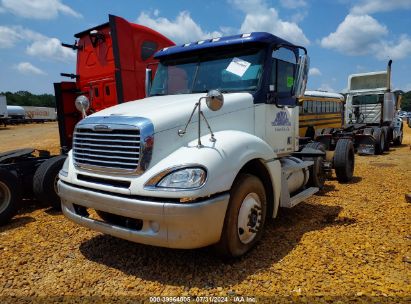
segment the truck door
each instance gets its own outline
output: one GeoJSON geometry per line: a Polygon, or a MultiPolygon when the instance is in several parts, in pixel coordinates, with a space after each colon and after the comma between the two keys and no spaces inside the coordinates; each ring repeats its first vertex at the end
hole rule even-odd
{"type": "Polygon", "coordinates": [[[267,101],[266,122],[266,140],[272,146],[275,153],[280,154],[287,154],[298,149],[298,106],[296,98],[293,95],[293,90],[297,59],[295,53],[289,49],[283,47],[272,52],[271,71],[269,86],[269,96],[267,101]]]}

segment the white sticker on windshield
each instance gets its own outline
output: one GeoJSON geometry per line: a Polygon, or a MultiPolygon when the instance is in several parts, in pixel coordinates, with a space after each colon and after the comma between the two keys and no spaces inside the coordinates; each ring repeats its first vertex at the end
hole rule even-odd
{"type": "Polygon", "coordinates": [[[236,57],[235,56],[226,69],[227,71],[232,73],[240,77],[242,77],[249,67],[250,67],[251,63],[236,57]]]}

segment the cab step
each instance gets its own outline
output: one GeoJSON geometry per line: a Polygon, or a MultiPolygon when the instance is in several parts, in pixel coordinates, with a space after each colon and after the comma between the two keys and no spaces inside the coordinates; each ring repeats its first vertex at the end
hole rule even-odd
{"type": "Polygon", "coordinates": [[[280,206],[283,207],[287,208],[291,208],[308,198],[310,197],[319,191],[319,187],[311,187],[306,189],[291,197],[281,197],[281,201],[280,206]]]}

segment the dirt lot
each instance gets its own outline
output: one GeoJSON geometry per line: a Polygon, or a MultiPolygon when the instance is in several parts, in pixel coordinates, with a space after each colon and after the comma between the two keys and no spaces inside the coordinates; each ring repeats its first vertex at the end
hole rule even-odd
{"type": "MultiPolygon", "coordinates": [[[[355,179],[349,184],[340,184],[334,180],[327,182],[326,188],[318,195],[290,210],[282,210],[278,218],[267,224],[264,238],[256,249],[238,261],[225,263],[218,259],[209,248],[185,251],[151,247],[132,243],[94,232],[70,222],[60,214],[31,201],[9,225],[0,228],[0,302],[10,302],[39,300],[79,302],[103,302],[143,300],[149,302],[149,296],[174,296],[178,295],[197,296],[228,296],[231,301],[238,295],[259,297],[252,299],[258,302],[301,302],[305,303],[322,302],[411,302],[411,204],[405,202],[404,194],[411,191],[411,130],[407,127],[403,145],[381,156],[356,157],[355,179]]],[[[0,151],[29,145],[38,148],[53,148],[58,153],[57,128],[55,124],[11,127],[7,130],[0,130],[0,151]]],[[[206,298],[203,302],[219,299],[206,298]]]]}
{"type": "Polygon", "coordinates": [[[0,153],[5,151],[29,147],[29,148],[42,149],[50,151],[54,154],[59,154],[59,135],[57,122],[46,122],[48,123],[38,124],[10,125],[6,127],[0,126],[0,153]]]}

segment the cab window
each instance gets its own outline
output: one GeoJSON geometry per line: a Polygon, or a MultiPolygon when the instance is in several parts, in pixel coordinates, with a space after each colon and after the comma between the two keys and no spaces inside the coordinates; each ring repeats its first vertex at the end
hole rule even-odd
{"type": "Polygon", "coordinates": [[[294,83],[295,79],[294,78],[296,69],[296,65],[297,61],[295,53],[291,50],[287,48],[282,47],[277,49],[272,52],[272,66],[270,86],[270,93],[274,94],[276,100],[276,104],[282,106],[288,105],[289,106],[293,106],[296,104],[296,100],[293,96],[294,83]]]}

